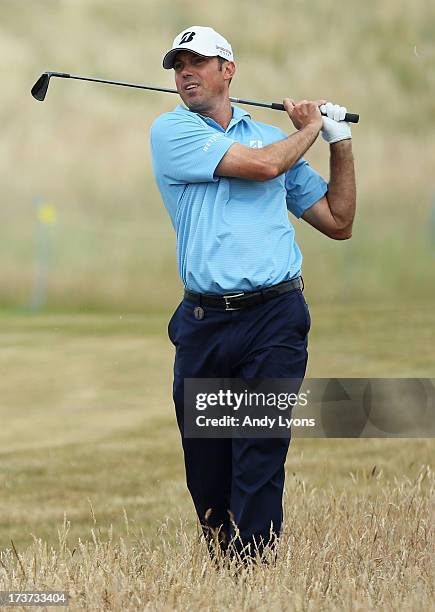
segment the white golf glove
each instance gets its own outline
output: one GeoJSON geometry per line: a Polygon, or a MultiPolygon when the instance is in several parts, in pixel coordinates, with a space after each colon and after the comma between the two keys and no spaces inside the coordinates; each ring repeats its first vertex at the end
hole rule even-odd
{"type": "Polygon", "coordinates": [[[346,108],[329,102],[320,106],[320,111],[327,114],[322,117],[323,125],[321,131],[323,139],[329,144],[332,144],[344,140],[352,138],[351,131],[349,124],[343,120],[348,109],[346,108]]]}

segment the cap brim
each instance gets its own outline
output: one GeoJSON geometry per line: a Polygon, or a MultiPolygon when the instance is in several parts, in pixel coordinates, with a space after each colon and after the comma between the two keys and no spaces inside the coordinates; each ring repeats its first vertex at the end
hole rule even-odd
{"type": "Polygon", "coordinates": [[[180,51],[188,51],[195,54],[195,55],[199,55],[205,57],[214,57],[213,55],[209,56],[207,55],[201,54],[195,51],[185,47],[179,47],[171,50],[167,52],[163,59],[163,68],[168,69],[172,69],[175,57],[180,51]]]}

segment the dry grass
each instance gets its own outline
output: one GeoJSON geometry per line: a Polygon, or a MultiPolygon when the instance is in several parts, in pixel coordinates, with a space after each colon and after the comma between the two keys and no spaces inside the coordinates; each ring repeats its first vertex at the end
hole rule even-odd
{"type": "MultiPolygon", "coordinates": [[[[67,590],[72,598],[71,609],[106,610],[431,610],[432,568],[433,464],[434,440],[341,440],[293,439],[287,461],[284,530],[277,567],[260,567],[235,579],[232,569],[212,569],[203,544],[198,538],[193,507],[185,485],[181,447],[171,399],[172,349],[164,337],[167,316],[98,315],[45,315],[0,317],[0,421],[8,426],[0,427],[0,590],[23,589],[67,590]]],[[[357,308],[344,305],[313,307],[310,376],[433,376],[433,309],[395,305],[357,308]]]]}
{"type": "Polygon", "coordinates": [[[124,534],[109,533],[108,537],[101,536],[95,518],[91,542],[71,541],[68,535],[69,524],[65,518],[57,546],[48,548],[42,540],[36,538],[32,546],[18,553],[10,547],[0,553],[0,590],[63,590],[70,594],[70,609],[105,610],[289,610],[306,611],[433,610],[433,527],[431,523],[434,477],[428,467],[423,466],[413,481],[402,477],[389,482],[379,473],[369,495],[365,490],[365,484],[357,479],[339,494],[332,486],[324,490],[310,489],[304,481],[294,481],[287,486],[286,499],[287,516],[276,565],[251,567],[238,572],[235,560],[228,569],[222,565],[217,570],[212,566],[203,544],[184,523],[165,522],[160,528],[158,544],[152,545],[139,533],[131,533],[126,515],[124,534]]]}

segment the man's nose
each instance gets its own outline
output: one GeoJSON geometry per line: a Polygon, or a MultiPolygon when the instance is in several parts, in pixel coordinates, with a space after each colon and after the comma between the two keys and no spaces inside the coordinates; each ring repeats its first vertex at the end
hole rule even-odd
{"type": "Polygon", "coordinates": [[[187,76],[192,76],[192,69],[190,65],[184,65],[184,66],[181,71],[181,75],[184,79],[187,76]]]}

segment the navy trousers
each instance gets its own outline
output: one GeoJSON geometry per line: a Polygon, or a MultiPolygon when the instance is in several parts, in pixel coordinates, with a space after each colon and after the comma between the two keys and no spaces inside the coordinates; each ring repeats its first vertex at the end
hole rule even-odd
{"type": "Polygon", "coordinates": [[[204,307],[204,318],[198,320],[194,314],[195,304],[184,299],[177,308],[168,325],[168,335],[176,350],[174,369],[173,395],[184,454],[187,485],[211,553],[217,541],[224,552],[234,535],[234,522],[239,530],[235,545],[243,554],[254,555],[256,551],[261,553],[263,546],[274,542],[280,533],[283,517],[282,500],[284,484],[284,465],[291,438],[260,439],[256,438],[231,439],[201,438],[184,438],[184,378],[304,378],[307,361],[307,338],[310,326],[310,314],[301,290],[296,289],[262,304],[234,311],[225,311],[204,307]]]}

